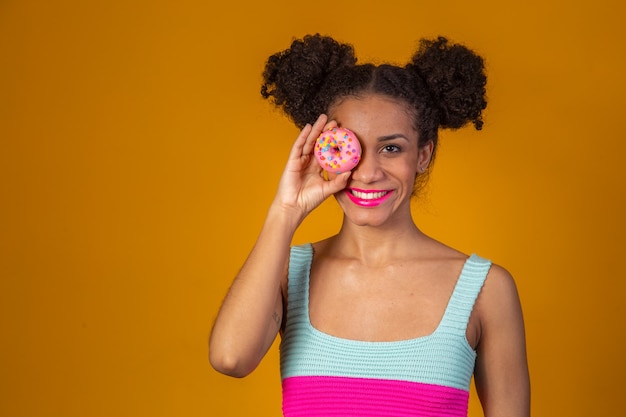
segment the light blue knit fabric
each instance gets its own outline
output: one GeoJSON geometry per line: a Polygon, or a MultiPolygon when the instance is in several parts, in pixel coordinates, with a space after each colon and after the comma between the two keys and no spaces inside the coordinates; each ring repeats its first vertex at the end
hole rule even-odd
{"type": "Polygon", "coordinates": [[[414,339],[388,342],[371,342],[343,339],[326,334],[314,328],[310,323],[308,310],[309,288],[309,275],[313,254],[312,245],[293,246],[291,252],[289,270],[287,322],[280,348],[281,356],[281,375],[283,379],[295,376],[337,376],[399,380],[433,384],[461,389],[468,391],[477,354],[469,345],[466,338],[466,329],[472,309],[492,263],[473,254],[467,259],[440,323],[432,334],[414,339]]]}

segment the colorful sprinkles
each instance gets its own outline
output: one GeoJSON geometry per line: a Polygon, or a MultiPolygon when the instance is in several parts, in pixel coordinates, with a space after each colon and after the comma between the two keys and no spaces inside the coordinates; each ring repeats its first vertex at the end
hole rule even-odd
{"type": "Polygon", "coordinates": [[[347,129],[337,127],[321,133],[316,141],[314,149],[314,154],[323,169],[337,174],[351,170],[357,165],[360,160],[361,152],[361,147],[359,142],[354,133],[347,129]]]}

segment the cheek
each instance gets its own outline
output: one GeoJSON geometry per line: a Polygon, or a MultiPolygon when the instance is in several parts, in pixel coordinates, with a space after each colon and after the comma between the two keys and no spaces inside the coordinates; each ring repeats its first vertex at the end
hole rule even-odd
{"type": "Polygon", "coordinates": [[[403,177],[408,176],[416,175],[419,165],[417,155],[407,153],[407,154],[401,156],[396,158],[391,158],[387,160],[384,160],[380,167],[382,167],[389,172],[393,172],[397,176],[403,177]]]}

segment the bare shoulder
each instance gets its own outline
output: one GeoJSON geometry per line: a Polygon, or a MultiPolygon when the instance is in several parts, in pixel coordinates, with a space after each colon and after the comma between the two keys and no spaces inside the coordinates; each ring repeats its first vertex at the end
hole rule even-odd
{"type": "Polygon", "coordinates": [[[313,242],[311,244],[313,251],[316,257],[322,256],[323,255],[327,252],[330,245],[334,239],[334,236],[319,241],[313,242]]]}
{"type": "Polygon", "coordinates": [[[492,264],[485,281],[484,286],[477,301],[482,304],[487,304],[486,308],[493,304],[498,305],[503,303],[518,302],[519,298],[515,281],[513,277],[508,270],[501,266],[496,264],[492,264]]]}
{"type": "Polygon", "coordinates": [[[476,301],[475,310],[481,331],[484,337],[491,332],[499,332],[506,328],[518,328],[518,331],[522,331],[523,323],[521,305],[516,283],[513,277],[508,270],[497,264],[493,264],[490,269],[482,289],[476,301]]]}
{"type": "Polygon", "coordinates": [[[521,305],[515,281],[507,270],[498,265],[493,265],[476,302],[475,311],[477,313],[480,336],[476,347],[477,355],[475,374],[476,387],[486,415],[529,416],[530,392],[530,384],[526,354],[525,332],[521,305]]]}

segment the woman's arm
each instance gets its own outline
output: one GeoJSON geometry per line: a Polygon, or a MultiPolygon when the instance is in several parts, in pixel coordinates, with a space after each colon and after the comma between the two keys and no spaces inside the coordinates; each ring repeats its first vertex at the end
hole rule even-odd
{"type": "Polygon", "coordinates": [[[233,282],[224,300],[214,324],[209,343],[209,357],[211,365],[219,372],[236,377],[243,377],[255,369],[273,342],[280,328],[283,314],[281,283],[285,276],[290,241],[295,227],[287,215],[281,215],[281,211],[271,208],[261,233],[247,260],[233,282]]]}
{"type": "Polygon", "coordinates": [[[219,372],[241,378],[254,370],[270,347],[280,329],[283,315],[283,304],[282,285],[286,280],[289,251],[292,237],[302,220],[316,207],[329,196],[345,187],[349,173],[338,176],[331,181],[325,181],[321,173],[321,169],[312,156],[313,145],[325,124],[328,129],[337,123],[327,123],[327,117],[322,115],[313,126],[307,125],[301,132],[293,146],[276,195],[257,241],[248,258],[233,282],[224,300],[217,317],[209,340],[209,357],[211,365],[219,372]]]}
{"type": "Polygon", "coordinates": [[[477,302],[477,309],[480,319],[481,336],[477,349],[478,356],[475,371],[475,382],[485,417],[528,417],[530,413],[530,386],[526,352],[525,332],[522,311],[516,287],[512,277],[506,270],[494,265],[490,272],[477,302]]]}

